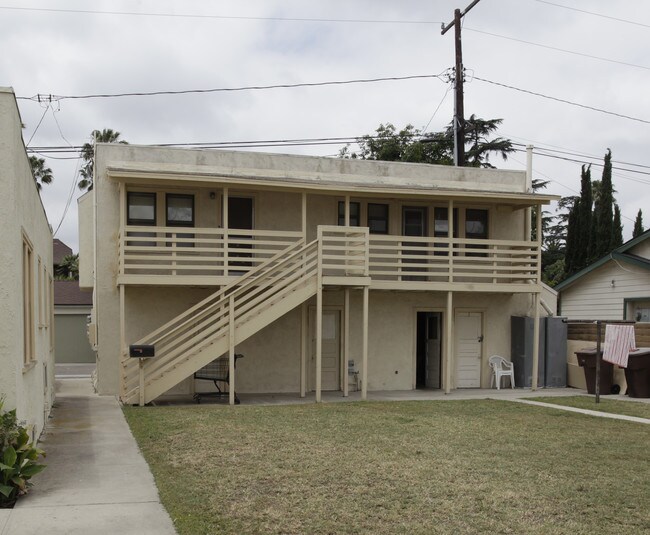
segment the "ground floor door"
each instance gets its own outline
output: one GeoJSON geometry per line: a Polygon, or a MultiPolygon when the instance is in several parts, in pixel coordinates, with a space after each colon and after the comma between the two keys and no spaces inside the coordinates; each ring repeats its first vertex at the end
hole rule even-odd
{"type": "Polygon", "coordinates": [[[437,389],[441,388],[441,366],[442,344],[441,330],[442,322],[442,314],[438,312],[417,312],[416,343],[416,388],[426,388],[437,389]]]}
{"type": "Polygon", "coordinates": [[[482,346],[483,337],[482,328],[482,313],[478,312],[458,312],[455,317],[455,330],[456,388],[480,388],[481,368],[482,346]]]}
{"type": "MultiPolygon", "coordinates": [[[[341,311],[337,309],[324,309],[322,316],[323,325],[322,330],[322,378],[321,389],[324,391],[340,391],[341,334],[341,311]]],[[[310,348],[310,389],[315,391],[316,381],[316,308],[310,308],[309,318],[310,348]]]]}

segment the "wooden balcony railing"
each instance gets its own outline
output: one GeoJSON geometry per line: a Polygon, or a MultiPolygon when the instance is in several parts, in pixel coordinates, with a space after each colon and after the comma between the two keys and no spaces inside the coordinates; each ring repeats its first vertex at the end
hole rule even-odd
{"type": "Polygon", "coordinates": [[[254,230],[164,227],[126,226],[119,240],[119,275],[199,276],[222,277],[241,275],[302,239],[302,232],[254,230]]]}
{"type": "Polygon", "coordinates": [[[436,282],[443,283],[484,283],[494,284],[537,283],[539,251],[535,243],[523,241],[392,236],[380,236],[374,235],[370,238],[369,253],[370,268],[369,272],[373,281],[436,282]]]}
{"type": "MultiPolygon", "coordinates": [[[[537,284],[540,253],[536,243],[525,241],[370,235],[365,227],[319,226],[317,237],[322,276],[342,282],[344,277],[371,277],[373,286],[394,288],[421,286],[407,283],[457,283],[507,286],[537,284]]],[[[131,226],[126,226],[119,238],[119,275],[122,283],[209,284],[224,284],[223,278],[240,276],[303,239],[303,232],[256,230],[131,226]]]]}

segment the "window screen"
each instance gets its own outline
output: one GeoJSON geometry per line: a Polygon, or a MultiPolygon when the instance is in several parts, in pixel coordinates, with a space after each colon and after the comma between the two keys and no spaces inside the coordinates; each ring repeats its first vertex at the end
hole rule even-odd
{"type": "Polygon", "coordinates": [[[388,234],[388,220],[389,208],[388,204],[382,204],[368,203],[368,212],[367,216],[368,222],[369,232],[376,234],[388,234]]]}

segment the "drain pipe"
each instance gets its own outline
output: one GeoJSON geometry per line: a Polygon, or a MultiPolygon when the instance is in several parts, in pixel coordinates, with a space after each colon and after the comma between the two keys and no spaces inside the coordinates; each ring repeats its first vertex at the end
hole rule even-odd
{"type": "MultiPolygon", "coordinates": [[[[533,147],[532,145],[527,145],[526,148],[527,157],[526,166],[526,193],[532,193],[532,169],[533,147]]],[[[526,208],[525,214],[524,237],[524,241],[531,241],[532,221],[532,208],[530,208],[526,208]]]]}

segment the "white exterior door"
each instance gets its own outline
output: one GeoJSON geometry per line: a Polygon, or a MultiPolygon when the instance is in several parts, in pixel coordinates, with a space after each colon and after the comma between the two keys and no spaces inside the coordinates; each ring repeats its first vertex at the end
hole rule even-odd
{"type": "MultiPolygon", "coordinates": [[[[340,389],[341,332],[341,310],[324,309],[322,316],[323,325],[322,332],[322,378],[321,389],[324,391],[336,391],[340,389]]],[[[310,316],[311,362],[310,382],[311,390],[315,390],[316,358],[316,330],[315,325],[316,313],[315,309],[310,309],[310,316]]]]}
{"type": "Polygon", "coordinates": [[[456,388],[480,388],[482,345],[483,338],[482,331],[482,313],[478,312],[468,312],[464,313],[457,313],[455,319],[456,377],[456,388]]]}

